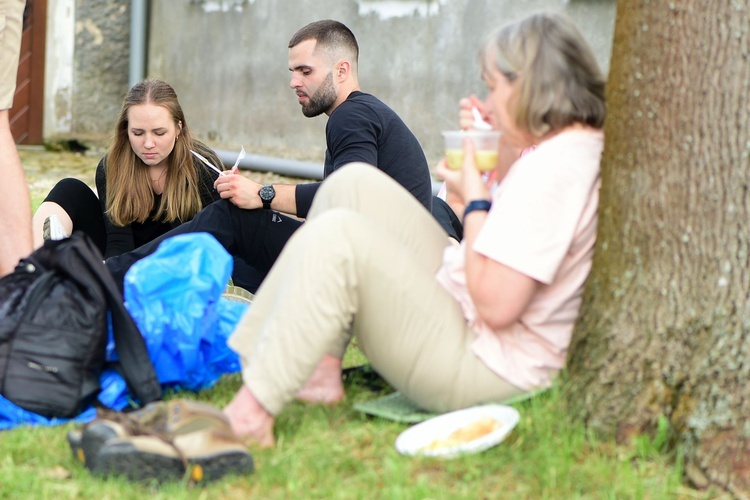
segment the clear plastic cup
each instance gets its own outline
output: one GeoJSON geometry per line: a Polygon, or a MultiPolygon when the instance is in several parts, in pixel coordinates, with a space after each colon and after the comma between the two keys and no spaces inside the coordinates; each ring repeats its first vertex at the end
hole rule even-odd
{"type": "Polygon", "coordinates": [[[459,130],[455,131],[442,131],[445,143],[445,150],[449,169],[460,169],[463,163],[464,156],[463,147],[463,140],[468,137],[473,140],[475,151],[475,163],[479,171],[489,171],[495,169],[498,161],[498,144],[500,136],[500,132],[496,130],[459,130]]]}

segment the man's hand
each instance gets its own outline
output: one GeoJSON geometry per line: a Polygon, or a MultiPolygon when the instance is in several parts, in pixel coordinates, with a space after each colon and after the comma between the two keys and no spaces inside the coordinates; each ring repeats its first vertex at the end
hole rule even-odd
{"type": "Polygon", "coordinates": [[[214,187],[220,195],[222,199],[227,199],[238,207],[245,209],[257,209],[263,207],[258,193],[262,185],[240,174],[236,168],[225,172],[215,180],[214,187]]]}

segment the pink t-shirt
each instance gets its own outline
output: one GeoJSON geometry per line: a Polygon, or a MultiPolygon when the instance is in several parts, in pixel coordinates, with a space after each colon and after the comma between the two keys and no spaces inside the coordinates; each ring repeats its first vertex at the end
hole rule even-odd
{"type": "Polygon", "coordinates": [[[590,271],[596,234],[600,159],[603,147],[603,132],[594,130],[574,129],[559,134],[540,144],[534,151],[519,158],[513,165],[492,195],[492,207],[472,248],[478,253],[524,274],[541,283],[526,310],[514,325],[494,332],[479,318],[466,286],[464,263],[466,243],[450,245],[444,252],[443,263],[437,274],[437,280],[461,303],[467,321],[478,336],[472,346],[475,354],[494,372],[517,387],[527,390],[549,386],[557,372],[564,366],[574,324],[580,308],[583,285],[590,271]]]}

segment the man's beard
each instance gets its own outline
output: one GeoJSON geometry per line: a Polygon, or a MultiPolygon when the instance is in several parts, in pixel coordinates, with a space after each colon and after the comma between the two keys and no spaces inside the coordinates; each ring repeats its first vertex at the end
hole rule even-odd
{"type": "Polygon", "coordinates": [[[330,72],[322,84],[312,96],[309,96],[309,103],[302,105],[302,111],[305,117],[315,117],[323,113],[332,107],[336,100],[337,96],[333,83],[332,72],[330,72]]]}

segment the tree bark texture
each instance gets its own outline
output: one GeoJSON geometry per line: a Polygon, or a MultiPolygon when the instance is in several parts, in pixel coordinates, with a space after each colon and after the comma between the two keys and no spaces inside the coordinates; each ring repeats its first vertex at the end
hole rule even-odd
{"type": "Polygon", "coordinates": [[[568,382],[574,413],[595,429],[616,435],[620,441],[653,429],[660,415],[670,420],[674,444],[684,447],[688,477],[698,486],[717,484],[741,497],[750,493],[750,213],[750,0],[619,0],[607,93],[608,116],[606,121],[598,236],[593,268],[585,289],[584,302],[569,355],[568,382]]]}

